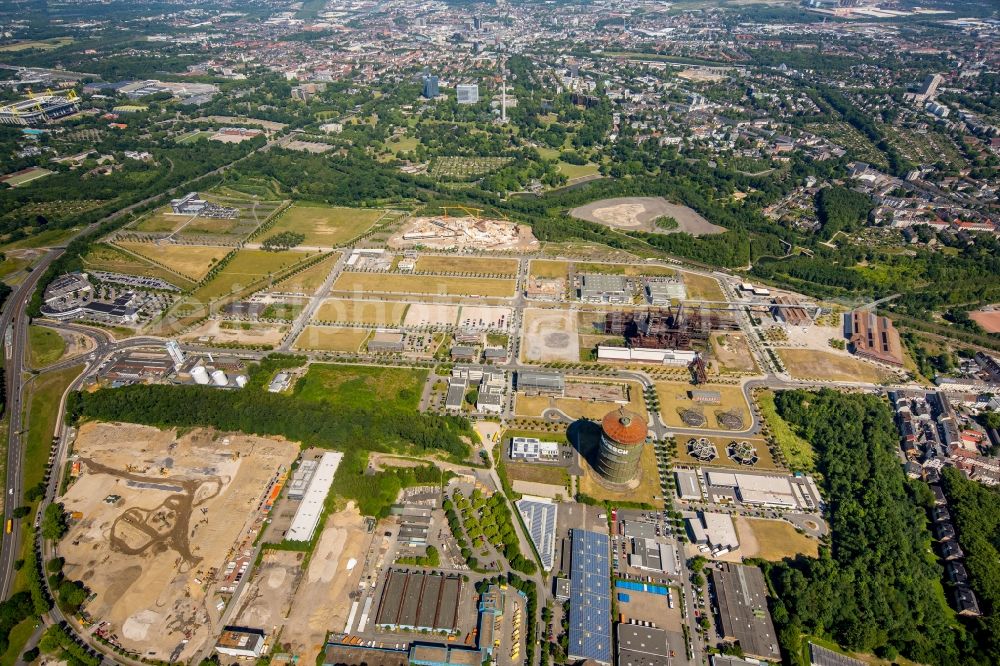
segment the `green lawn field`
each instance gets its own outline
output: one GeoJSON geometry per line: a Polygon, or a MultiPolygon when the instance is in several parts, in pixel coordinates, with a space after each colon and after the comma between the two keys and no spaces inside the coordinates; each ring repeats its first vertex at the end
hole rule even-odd
{"type": "Polygon", "coordinates": [[[424,383],[428,375],[428,370],[348,365],[313,364],[295,389],[296,396],[307,400],[324,401],[347,409],[368,407],[374,403],[391,410],[413,411],[417,409],[424,383]]]}
{"type": "Polygon", "coordinates": [[[268,278],[268,276],[277,277],[308,257],[308,253],[294,250],[277,252],[271,252],[260,250],[245,249],[239,251],[231,261],[223,267],[217,276],[194,292],[193,296],[203,303],[207,303],[268,278]]]}
{"type": "Polygon", "coordinates": [[[41,369],[57,361],[62,356],[66,349],[65,341],[59,333],[52,329],[40,326],[29,326],[29,340],[28,361],[30,366],[35,369],[41,369]]]}
{"type": "Polygon", "coordinates": [[[356,237],[370,229],[385,212],[377,209],[361,209],[297,204],[292,206],[281,215],[270,229],[262,235],[261,240],[273,235],[284,232],[295,232],[306,236],[301,245],[308,246],[336,247],[356,237]]]}

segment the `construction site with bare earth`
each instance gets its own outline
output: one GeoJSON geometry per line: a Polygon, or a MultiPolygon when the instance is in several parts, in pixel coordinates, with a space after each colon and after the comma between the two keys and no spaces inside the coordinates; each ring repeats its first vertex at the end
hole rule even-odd
{"type": "Polygon", "coordinates": [[[226,599],[218,590],[224,581],[225,565],[234,553],[252,549],[264,521],[270,490],[287,472],[298,452],[298,445],[287,441],[198,429],[186,433],[128,424],[87,423],[81,427],[75,444],[70,486],[60,498],[72,521],[69,531],[58,547],[68,574],[84,582],[93,593],[83,609],[86,615],[100,620],[98,631],[111,642],[149,658],[170,661],[187,660],[210,648],[219,632],[226,599]]]}

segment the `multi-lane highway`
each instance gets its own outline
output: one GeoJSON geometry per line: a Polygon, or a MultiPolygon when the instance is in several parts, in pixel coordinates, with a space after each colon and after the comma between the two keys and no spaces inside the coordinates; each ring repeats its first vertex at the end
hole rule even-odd
{"type": "Polygon", "coordinates": [[[5,335],[5,380],[6,410],[9,415],[9,433],[6,463],[6,482],[4,498],[4,522],[12,520],[12,532],[6,535],[0,543],[0,592],[5,600],[8,596],[14,573],[13,565],[18,553],[21,535],[20,521],[13,519],[13,512],[20,504],[23,496],[21,463],[22,444],[22,433],[26,430],[22,392],[25,370],[24,362],[27,340],[27,319],[25,312],[29,300],[43,273],[62,251],[54,250],[45,254],[41,261],[11,293],[0,316],[0,331],[5,335]]]}

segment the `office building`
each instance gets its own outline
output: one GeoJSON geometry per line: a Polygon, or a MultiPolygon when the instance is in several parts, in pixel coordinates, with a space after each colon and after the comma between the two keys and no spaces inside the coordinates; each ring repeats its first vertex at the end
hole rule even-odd
{"type": "Polygon", "coordinates": [[[559,456],[559,446],[556,442],[542,441],[535,438],[517,437],[513,437],[510,444],[509,455],[512,460],[535,461],[557,461],[559,456]]]}
{"type": "Polygon", "coordinates": [[[469,381],[461,377],[453,377],[449,382],[448,390],[446,395],[445,402],[446,409],[453,410],[460,410],[462,406],[469,387],[469,381]]]}
{"type": "Polygon", "coordinates": [[[940,85],[944,80],[941,74],[933,74],[927,76],[922,83],[918,94],[925,99],[929,99],[935,96],[940,85]]]}
{"type": "Polygon", "coordinates": [[[405,349],[404,335],[402,332],[393,330],[378,330],[369,341],[367,345],[367,349],[369,353],[402,353],[405,349]]]}
{"type": "Polygon", "coordinates": [[[483,372],[477,396],[476,408],[480,413],[501,414],[507,386],[506,375],[502,370],[489,370],[483,372]]]}
{"type": "Polygon", "coordinates": [[[460,84],[456,87],[457,99],[457,103],[463,105],[474,104],[479,101],[479,92],[477,84],[460,84]]]}
{"type": "Polygon", "coordinates": [[[435,75],[427,74],[423,79],[423,87],[422,94],[424,98],[433,99],[439,95],[439,78],[435,75]]]}
{"type": "Polygon", "coordinates": [[[201,212],[207,205],[207,201],[199,197],[198,192],[190,192],[183,197],[176,199],[172,199],[170,203],[173,214],[182,215],[195,215],[201,212]]]}

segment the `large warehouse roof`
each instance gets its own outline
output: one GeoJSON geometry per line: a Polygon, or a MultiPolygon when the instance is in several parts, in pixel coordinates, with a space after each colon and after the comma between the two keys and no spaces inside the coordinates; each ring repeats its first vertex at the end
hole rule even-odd
{"type": "Polygon", "coordinates": [[[572,533],[571,584],[569,635],[569,656],[573,659],[589,659],[608,666],[612,663],[610,576],[609,535],[598,532],[574,529],[572,533]]]}
{"type": "Polygon", "coordinates": [[[768,660],[780,659],[776,633],[767,606],[767,589],[761,570],[757,567],[723,562],[718,570],[712,569],[712,575],[718,601],[720,632],[726,639],[738,641],[746,655],[768,660]]]}
{"type": "Polygon", "coordinates": [[[740,501],[747,504],[754,504],[797,508],[800,504],[788,477],[771,475],[709,471],[706,475],[709,486],[732,488],[737,490],[740,501]]]}
{"type": "Polygon", "coordinates": [[[666,631],[659,628],[628,624],[619,624],[617,629],[618,635],[618,666],[669,666],[671,661],[666,631]]]}
{"type": "Polygon", "coordinates": [[[310,481],[307,489],[286,534],[286,539],[293,541],[309,541],[312,537],[317,525],[336,472],[343,458],[343,454],[339,452],[326,452],[322,456],[310,481]]]}
{"type": "Polygon", "coordinates": [[[701,500],[703,496],[698,482],[697,473],[691,470],[677,470],[675,473],[678,497],[683,500],[701,500]]]}
{"type": "Polygon", "coordinates": [[[380,600],[376,624],[383,626],[420,630],[441,630],[454,631],[458,624],[458,608],[461,598],[462,582],[458,575],[422,572],[406,572],[398,570],[389,570],[380,600]]]}
{"type": "Polygon", "coordinates": [[[554,564],[554,556],[557,508],[555,504],[547,498],[523,497],[516,505],[528,529],[529,534],[539,554],[544,569],[549,572],[554,564]]]}

